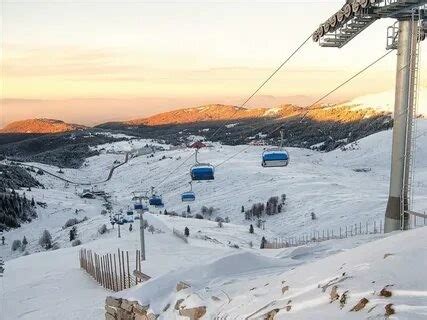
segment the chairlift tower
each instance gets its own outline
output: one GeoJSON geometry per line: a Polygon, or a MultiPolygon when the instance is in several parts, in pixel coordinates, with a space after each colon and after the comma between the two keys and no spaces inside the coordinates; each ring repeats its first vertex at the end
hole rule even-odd
{"type": "MultiPolygon", "coordinates": [[[[144,261],[146,260],[145,245],[144,223],[143,218],[143,209],[138,209],[137,212],[139,213],[140,227],[140,240],[141,256],[141,260],[144,261]]],[[[133,192],[132,193],[133,197],[133,201],[138,201],[142,208],[142,203],[148,200],[148,191],[135,191],[133,192]]]]}
{"type": "Polygon", "coordinates": [[[393,134],[389,196],[385,216],[384,232],[408,229],[409,225],[410,203],[411,187],[413,176],[413,147],[415,141],[413,131],[415,124],[418,88],[419,43],[424,40],[427,32],[427,22],[424,8],[427,0],[348,0],[341,9],[321,25],[313,34],[312,39],[322,47],[329,47],[342,48],[359,34],[376,21],[383,18],[393,18],[398,21],[387,29],[387,50],[397,49],[397,59],[393,134]]]}

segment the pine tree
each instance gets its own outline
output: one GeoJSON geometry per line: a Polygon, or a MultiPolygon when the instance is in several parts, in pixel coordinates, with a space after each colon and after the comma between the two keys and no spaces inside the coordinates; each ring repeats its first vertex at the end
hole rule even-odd
{"type": "Polygon", "coordinates": [[[241,211],[243,214],[245,211],[245,209],[243,205],[242,204],[241,211]]]}
{"type": "Polygon", "coordinates": [[[187,213],[191,213],[191,209],[189,205],[187,205],[187,213]]]}
{"type": "Polygon", "coordinates": [[[52,248],[52,237],[49,231],[48,230],[44,230],[41,237],[40,237],[39,241],[40,247],[41,245],[44,249],[48,249],[52,248]]]}
{"type": "Polygon", "coordinates": [[[249,233],[253,234],[254,232],[254,228],[252,224],[251,224],[249,229],[249,233]]]}
{"type": "Polygon", "coordinates": [[[189,227],[185,227],[184,234],[186,237],[189,237],[190,233],[189,229],[187,228],[189,227]]]}
{"type": "Polygon", "coordinates": [[[263,235],[261,242],[260,249],[264,249],[265,248],[266,240],[264,236],[263,235]]]}
{"type": "Polygon", "coordinates": [[[31,205],[33,208],[35,205],[35,201],[33,197],[32,196],[31,205]]]}
{"type": "Polygon", "coordinates": [[[25,247],[28,243],[28,242],[25,236],[24,235],[22,242],[22,243],[25,247]]]}
{"type": "Polygon", "coordinates": [[[70,229],[69,234],[69,241],[72,241],[76,239],[77,234],[77,230],[75,226],[74,226],[70,229]]]}

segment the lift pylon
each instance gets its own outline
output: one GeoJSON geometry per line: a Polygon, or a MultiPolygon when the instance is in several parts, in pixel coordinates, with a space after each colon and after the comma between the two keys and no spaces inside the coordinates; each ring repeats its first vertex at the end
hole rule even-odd
{"type": "Polygon", "coordinates": [[[409,198],[413,176],[413,159],[414,129],[416,113],[416,105],[418,92],[417,83],[418,76],[419,42],[425,39],[427,28],[426,17],[423,7],[427,2],[427,0],[348,0],[340,10],[322,24],[313,34],[313,40],[323,47],[332,47],[341,48],[376,21],[382,18],[395,18],[398,22],[387,30],[387,49],[397,49],[397,60],[393,134],[389,196],[385,216],[385,232],[408,228],[409,215],[411,211],[409,207],[409,198]]]}

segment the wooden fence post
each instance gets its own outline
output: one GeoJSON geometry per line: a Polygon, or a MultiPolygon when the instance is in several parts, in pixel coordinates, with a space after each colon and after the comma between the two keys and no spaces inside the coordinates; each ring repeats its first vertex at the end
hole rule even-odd
{"type": "Polygon", "coordinates": [[[121,258],[120,249],[118,249],[118,262],[119,266],[120,280],[120,290],[123,290],[123,285],[122,278],[123,280],[122,273],[121,262],[121,258]]]}
{"type": "Polygon", "coordinates": [[[127,250],[126,252],[127,264],[128,280],[128,288],[132,287],[131,286],[131,278],[129,264],[129,254],[127,250]]]}
{"type": "Polygon", "coordinates": [[[111,289],[111,282],[110,273],[109,258],[107,253],[104,257],[105,257],[106,261],[106,265],[107,279],[107,289],[111,289]]]}
{"type": "Polygon", "coordinates": [[[122,260],[123,274],[124,278],[123,276],[124,287],[126,290],[126,277],[125,264],[124,257],[124,253],[122,250],[121,255],[122,253],[122,260]]]}
{"type": "Polygon", "coordinates": [[[119,291],[119,285],[117,275],[116,259],[116,255],[114,253],[114,273],[116,281],[116,285],[115,290],[116,292],[119,291]]]}

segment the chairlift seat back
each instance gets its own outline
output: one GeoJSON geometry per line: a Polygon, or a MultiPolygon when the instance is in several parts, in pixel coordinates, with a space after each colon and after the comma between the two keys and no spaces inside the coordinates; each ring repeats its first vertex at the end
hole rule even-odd
{"type": "Polygon", "coordinates": [[[192,180],[197,181],[201,181],[214,180],[214,171],[215,171],[213,166],[209,164],[197,164],[191,168],[191,176],[192,180]]]}
{"type": "Polygon", "coordinates": [[[135,203],[134,205],[134,209],[137,210],[148,211],[148,207],[144,204],[140,203],[135,203]]]}
{"type": "Polygon", "coordinates": [[[275,150],[268,150],[263,153],[262,158],[262,165],[265,167],[280,167],[287,166],[289,162],[289,156],[286,150],[273,149],[275,150]]]}
{"type": "Polygon", "coordinates": [[[190,202],[195,201],[195,193],[191,191],[187,192],[184,192],[181,196],[182,202],[190,202]]]}
{"type": "Polygon", "coordinates": [[[149,204],[156,207],[163,207],[164,205],[161,197],[157,196],[152,196],[149,200],[149,204]]]}

